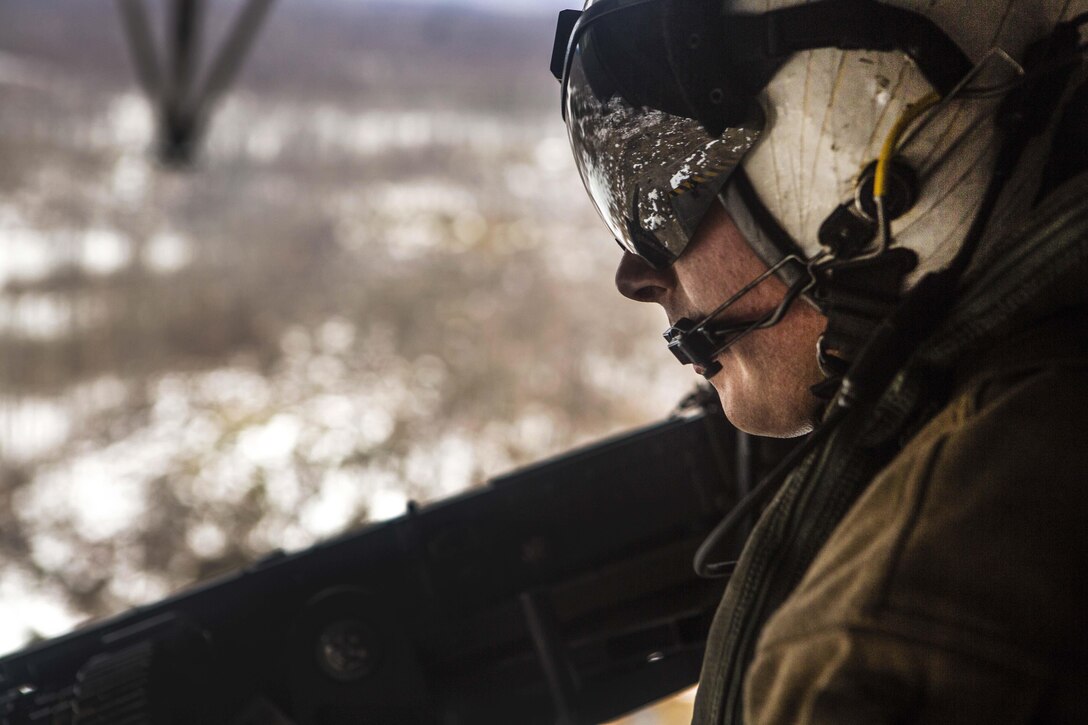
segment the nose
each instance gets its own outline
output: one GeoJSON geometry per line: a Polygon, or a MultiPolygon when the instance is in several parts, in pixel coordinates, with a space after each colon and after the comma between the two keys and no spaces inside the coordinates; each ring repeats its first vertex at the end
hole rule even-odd
{"type": "Polygon", "coordinates": [[[620,293],[633,300],[644,302],[660,302],[671,287],[672,269],[660,270],[656,269],[642,258],[629,252],[624,252],[616,271],[615,284],[620,293]]]}

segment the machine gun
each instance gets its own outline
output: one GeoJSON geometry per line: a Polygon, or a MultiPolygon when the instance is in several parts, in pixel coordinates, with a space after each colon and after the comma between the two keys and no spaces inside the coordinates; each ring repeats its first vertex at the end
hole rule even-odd
{"type": "Polygon", "coordinates": [[[769,445],[734,431],[714,404],[492,480],[485,487],[423,507],[411,505],[404,517],[366,527],[292,555],[277,553],[239,572],[0,659],[0,722],[5,724],[214,725],[466,724],[577,725],[608,721],[696,682],[706,634],[724,585],[695,577],[690,559],[703,537],[737,501],[755,473],[777,454],[769,445]]]}

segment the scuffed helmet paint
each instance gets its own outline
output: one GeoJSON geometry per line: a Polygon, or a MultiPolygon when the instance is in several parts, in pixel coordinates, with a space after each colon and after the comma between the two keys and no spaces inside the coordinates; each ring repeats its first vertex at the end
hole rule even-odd
{"type": "MultiPolygon", "coordinates": [[[[904,54],[826,48],[796,53],[777,73],[759,98],[768,118],[760,142],[746,155],[743,166],[763,203],[809,257],[819,251],[818,228],[837,206],[853,196],[860,171],[877,156],[887,132],[908,107],[934,89],[904,54]]],[[[913,249],[922,261],[910,280],[948,264],[963,240],[991,176],[999,141],[993,118],[1002,95],[965,93],[936,109],[934,118],[902,151],[901,156],[920,173],[920,195],[912,210],[892,224],[895,245],[913,249]]],[[[1057,23],[1088,10],[1088,0],[893,0],[885,3],[926,15],[955,40],[974,63],[987,65],[969,86],[997,85],[1012,77],[1013,67],[991,52],[997,49],[1020,61],[1028,44],[1046,36],[1057,23]]],[[[1046,135],[1028,149],[991,222],[990,229],[1001,229],[1022,215],[1033,200],[1040,171],[1050,150],[1046,135]]],[[[725,207],[768,264],[774,264],[774,248],[735,193],[728,193],[725,207]]],[[[804,0],[737,0],[725,3],[728,12],[758,13],[803,4],[804,0]]]]}

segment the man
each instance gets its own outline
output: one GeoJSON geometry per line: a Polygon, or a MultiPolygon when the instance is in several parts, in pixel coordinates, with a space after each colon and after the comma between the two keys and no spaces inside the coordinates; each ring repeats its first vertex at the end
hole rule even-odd
{"type": "Polygon", "coordinates": [[[615,281],[631,299],[660,304],[669,316],[668,346],[716,387],[730,421],[746,431],[777,436],[812,435],[711,537],[696,558],[701,573],[733,574],[710,635],[696,706],[695,723],[1088,722],[1087,536],[1088,323],[1088,87],[1085,83],[1086,0],[590,0],[581,16],[562,16],[553,70],[563,83],[563,110],[579,170],[597,209],[624,250],[615,281]],[[766,505],[735,568],[719,545],[746,509],[766,505]]]}

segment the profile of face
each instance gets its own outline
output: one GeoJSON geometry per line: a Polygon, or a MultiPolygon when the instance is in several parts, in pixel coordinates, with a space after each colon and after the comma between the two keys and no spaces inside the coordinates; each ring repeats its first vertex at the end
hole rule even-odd
{"type": "MultiPolygon", "coordinates": [[[[808,433],[815,424],[821,402],[810,391],[811,386],[824,380],[815,355],[818,338],[826,328],[826,318],[807,302],[797,301],[777,325],[753,332],[718,356],[722,369],[710,381],[717,391],[728,419],[739,429],[763,436],[792,437],[808,433]]],[[[715,203],[678,259],[668,269],[656,270],[635,254],[625,253],[616,271],[616,286],[623,295],[637,301],[661,304],[671,324],[682,318],[700,319],[768,269],[750,247],[726,210],[715,203]]],[[[772,275],[717,318],[727,324],[756,319],[777,306],[788,290],[784,282],[772,275]]]]}

